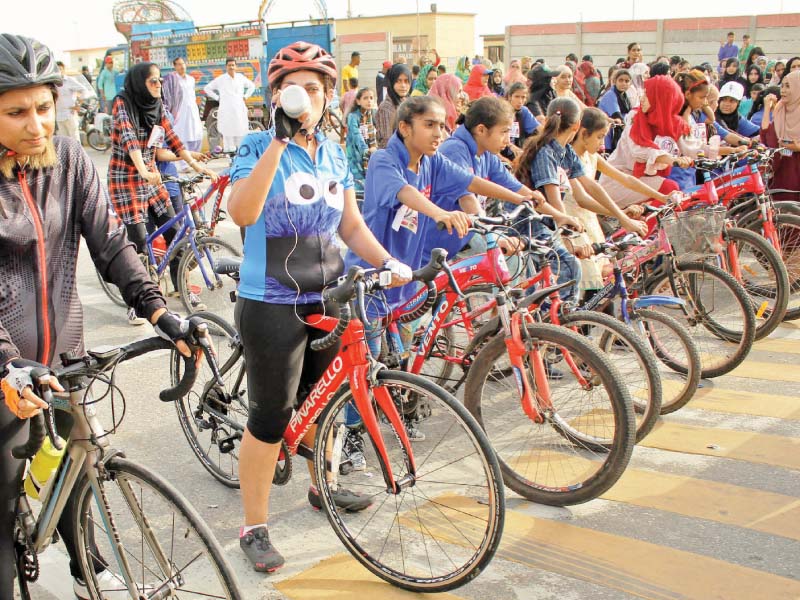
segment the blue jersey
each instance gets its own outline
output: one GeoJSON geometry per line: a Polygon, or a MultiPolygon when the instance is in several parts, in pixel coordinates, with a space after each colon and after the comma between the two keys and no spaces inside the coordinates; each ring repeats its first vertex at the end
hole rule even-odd
{"type": "MultiPolygon", "coordinates": [[[[488,151],[477,155],[477,144],[473,136],[465,126],[461,125],[455,131],[440,147],[439,153],[457,165],[467,170],[474,175],[504,187],[517,193],[523,186],[503,165],[497,156],[488,151]]],[[[439,247],[448,250],[448,256],[452,257],[468,243],[472,234],[460,239],[456,233],[448,234],[447,230],[439,230],[428,218],[427,223],[431,225],[425,233],[422,263],[428,262],[432,249],[439,247]]],[[[439,194],[434,199],[437,205],[448,211],[459,210],[459,196],[447,196],[439,194]]]]}
{"type": "MultiPolygon", "coordinates": [[[[255,223],[247,227],[238,293],[246,298],[277,304],[305,304],[321,301],[320,293],[325,284],[332,282],[343,272],[341,249],[337,234],[344,208],[344,190],[354,187],[343,149],[318,132],[316,139],[318,145],[315,163],[304,149],[291,140],[285,148],[261,214],[255,223]]],[[[240,145],[231,170],[231,182],[248,177],[274,137],[274,130],[249,134],[240,145]]]]}
{"type": "MultiPolygon", "coordinates": [[[[422,265],[423,235],[432,220],[407,207],[398,200],[397,194],[409,184],[435,203],[438,197],[460,197],[466,194],[474,176],[437,153],[432,156],[422,156],[417,174],[408,168],[410,157],[404,143],[395,133],[389,140],[387,147],[374,153],[370,160],[365,185],[365,195],[362,209],[365,222],[378,240],[393,257],[415,269],[422,265]]],[[[412,294],[415,288],[413,284],[388,290],[385,295],[390,306],[394,307],[412,294]]],[[[347,266],[366,263],[349,250],[344,260],[347,266]]]]}
{"type": "Polygon", "coordinates": [[[530,166],[531,180],[536,189],[545,192],[542,188],[546,185],[557,185],[563,188],[566,184],[566,180],[579,178],[585,175],[585,168],[569,143],[565,148],[557,140],[553,139],[542,147],[535,156],[530,166]]]}

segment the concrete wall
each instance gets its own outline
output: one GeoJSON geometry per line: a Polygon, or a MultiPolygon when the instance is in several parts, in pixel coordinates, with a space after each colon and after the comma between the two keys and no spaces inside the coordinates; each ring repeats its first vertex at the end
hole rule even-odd
{"type": "MultiPolygon", "coordinates": [[[[337,34],[334,49],[334,55],[340,71],[343,66],[349,63],[352,51],[358,51],[361,55],[361,63],[359,67],[359,87],[368,87],[374,89],[376,76],[381,67],[383,61],[390,57],[392,44],[390,34],[385,32],[377,33],[347,34],[337,34]]],[[[337,87],[341,91],[341,84],[337,87]]]]}
{"type": "Polygon", "coordinates": [[[788,58],[800,54],[800,14],[793,14],[628,21],[569,23],[538,25],[513,25],[505,28],[506,61],[526,55],[545,59],[549,65],[562,64],[566,54],[574,51],[579,57],[587,53],[593,56],[595,64],[605,72],[620,57],[626,56],[629,42],[638,42],[642,47],[645,61],[652,61],[659,55],[681,55],[694,64],[706,61],[716,61],[720,43],[729,31],[734,31],[738,45],[744,33],[749,33],[770,59],[788,58]]]}

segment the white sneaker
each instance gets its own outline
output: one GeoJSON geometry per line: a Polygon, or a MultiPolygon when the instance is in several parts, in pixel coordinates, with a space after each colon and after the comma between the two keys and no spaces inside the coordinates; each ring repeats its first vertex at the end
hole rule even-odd
{"type": "Polygon", "coordinates": [[[145,324],[147,321],[145,318],[139,317],[136,314],[134,308],[129,308],[127,312],[127,318],[129,325],[133,325],[136,326],[145,324]]]}
{"type": "Polygon", "coordinates": [[[416,442],[424,441],[426,438],[425,434],[417,428],[415,424],[407,420],[406,425],[406,431],[409,441],[416,442]]]}
{"type": "MultiPolygon", "coordinates": [[[[127,588],[121,575],[117,575],[106,569],[96,575],[97,587],[101,594],[102,600],[130,600],[130,596],[127,588]]],[[[86,583],[77,578],[73,578],[73,591],[76,597],[81,600],[91,600],[89,592],[86,583]]],[[[138,590],[144,592],[146,586],[141,584],[137,583],[138,590]]]]}

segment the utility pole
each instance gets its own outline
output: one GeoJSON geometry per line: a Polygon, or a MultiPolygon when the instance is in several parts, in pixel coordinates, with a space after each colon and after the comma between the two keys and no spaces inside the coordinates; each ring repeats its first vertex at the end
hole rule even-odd
{"type": "Polygon", "coordinates": [[[421,46],[420,23],[419,0],[416,0],[416,13],[417,35],[417,63],[422,55],[421,50],[421,46]]]}

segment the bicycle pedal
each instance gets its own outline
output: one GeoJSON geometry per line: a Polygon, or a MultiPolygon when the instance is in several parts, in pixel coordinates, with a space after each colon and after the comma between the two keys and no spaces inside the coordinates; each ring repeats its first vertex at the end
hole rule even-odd
{"type": "Polygon", "coordinates": [[[218,441],[218,445],[219,449],[222,454],[226,454],[232,452],[235,448],[235,441],[239,438],[235,434],[225,438],[218,441]]]}

